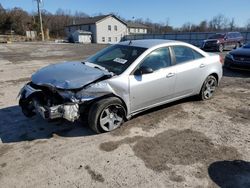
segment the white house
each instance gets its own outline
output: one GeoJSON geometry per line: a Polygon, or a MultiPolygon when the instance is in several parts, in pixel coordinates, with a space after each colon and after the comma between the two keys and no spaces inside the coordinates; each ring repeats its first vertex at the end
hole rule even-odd
{"type": "Polygon", "coordinates": [[[65,30],[68,37],[72,36],[72,32],[73,33],[78,30],[90,32],[92,33],[92,42],[97,43],[116,43],[120,41],[125,35],[132,34],[143,34],[147,33],[147,27],[141,24],[136,24],[131,22],[127,23],[113,15],[106,15],[102,16],[90,17],[85,19],[80,23],[67,26],[66,26],[65,30]]]}

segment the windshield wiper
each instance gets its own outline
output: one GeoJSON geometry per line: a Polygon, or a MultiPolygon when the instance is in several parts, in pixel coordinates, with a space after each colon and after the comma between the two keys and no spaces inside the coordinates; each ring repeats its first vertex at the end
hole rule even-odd
{"type": "Polygon", "coordinates": [[[106,71],[112,74],[113,75],[115,74],[104,67],[100,65],[99,65],[89,62],[85,61],[87,62],[81,62],[84,64],[91,67],[104,71],[106,71]]]}

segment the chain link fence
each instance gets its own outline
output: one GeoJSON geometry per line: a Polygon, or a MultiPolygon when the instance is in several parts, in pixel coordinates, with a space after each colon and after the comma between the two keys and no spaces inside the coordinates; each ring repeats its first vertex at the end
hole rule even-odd
{"type": "MultiPolygon", "coordinates": [[[[128,35],[124,36],[123,40],[131,40],[150,39],[161,39],[172,40],[176,40],[186,42],[192,44],[196,46],[201,47],[203,40],[207,39],[212,35],[216,33],[214,32],[189,32],[185,33],[181,32],[183,33],[175,33],[157,34],[148,34],[132,35],[128,35]]],[[[246,43],[250,42],[250,31],[248,32],[241,32],[244,38],[246,43]]]]}

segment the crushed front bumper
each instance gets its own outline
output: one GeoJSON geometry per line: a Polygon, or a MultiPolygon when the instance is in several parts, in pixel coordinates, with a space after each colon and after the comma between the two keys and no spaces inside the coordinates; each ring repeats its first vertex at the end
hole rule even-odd
{"type": "Polygon", "coordinates": [[[49,120],[63,118],[67,120],[72,122],[76,121],[79,117],[80,116],[79,111],[79,105],[77,104],[64,104],[50,107],[39,105],[39,103],[35,100],[33,100],[34,108],[35,106],[35,111],[39,114],[45,119],[47,119],[49,120]]]}
{"type": "Polygon", "coordinates": [[[21,90],[19,93],[18,97],[20,97],[19,104],[22,109],[22,110],[26,116],[30,117],[36,114],[40,114],[44,119],[49,120],[63,118],[69,121],[73,122],[80,118],[80,114],[79,109],[79,105],[80,104],[71,102],[63,104],[55,105],[47,106],[49,105],[42,105],[38,97],[43,91],[39,89],[34,88],[28,84],[26,84],[21,90]]]}

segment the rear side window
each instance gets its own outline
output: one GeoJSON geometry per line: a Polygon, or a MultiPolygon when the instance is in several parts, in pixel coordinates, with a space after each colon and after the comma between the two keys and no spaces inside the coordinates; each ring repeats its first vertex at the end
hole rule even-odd
{"type": "Polygon", "coordinates": [[[184,46],[173,46],[172,49],[173,49],[176,61],[176,64],[179,64],[194,60],[199,59],[205,57],[198,52],[188,47],[184,46]]]}
{"type": "Polygon", "coordinates": [[[231,39],[234,38],[235,38],[235,37],[234,33],[228,33],[227,37],[231,39]]]}
{"type": "Polygon", "coordinates": [[[236,33],[236,37],[242,37],[241,33],[236,33]]]}
{"type": "Polygon", "coordinates": [[[157,70],[171,66],[171,60],[169,48],[165,47],[164,48],[160,48],[150,53],[143,61],[140,65],[140,67],[144,67],[143,66],[151,68],[155,71],[157,70]]]}
{"type": "Polygon", "coordinates": [[[198,52],[192,49],[193,51],[195,61],[197,59],[199,59],[205,57],[198,52]]]}

